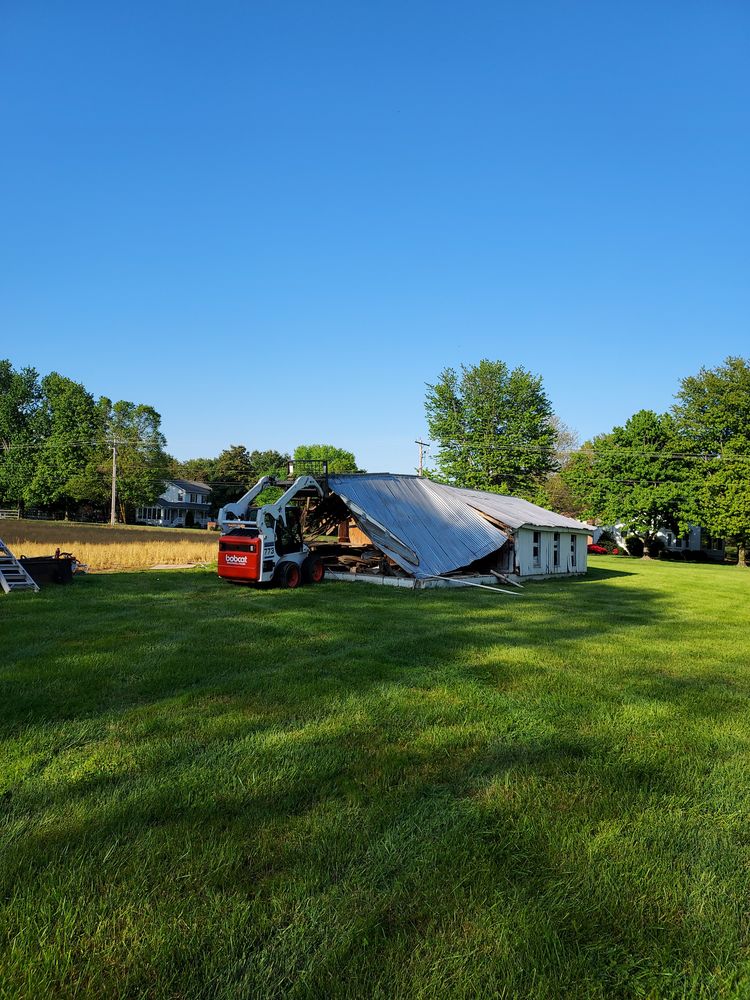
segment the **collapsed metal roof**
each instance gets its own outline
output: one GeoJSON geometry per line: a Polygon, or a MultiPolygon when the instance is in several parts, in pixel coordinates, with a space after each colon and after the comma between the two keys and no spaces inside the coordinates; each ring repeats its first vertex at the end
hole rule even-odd
{"type": "Polygon", "coordinates": [[[362,529],[374,543],[408,573],[419,579],[434,577],[459,569],[501,548],[509,537],[488,521],[462,498],[447,492],[431,489],[429,481],[418,477],[386,474],[330,474],[328,478],[328,487],[343,500],[362,529]]]}
{"type": "Polygon", "coordinates": [[[328,476],[328,487],[343,500],[362,529],[376,545],[408,573],[419,579],[439,576],[462,568],[500,549],[508,539],[508,535],[485,518],[491,518],[511,530],[527,527],[587,532],[590,526],[520,499],[487,492],[446,486],[420,477],[389,474],[332,474],[328,476]]]}
{"type": "Polygon", "coordinates": [[[524,527],[563,529],[570,531],[578,531],[590,533],[592,526],[549,510],[522,499],[483,491],[453,487],[424,480],[433,490],[463,499],[469,506],[486,514],[512,529],[524,527]]]}

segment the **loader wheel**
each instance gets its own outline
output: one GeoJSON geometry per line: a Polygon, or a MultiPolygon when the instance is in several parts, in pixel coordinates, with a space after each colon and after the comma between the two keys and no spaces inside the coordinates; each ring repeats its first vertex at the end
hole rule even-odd
{"type": "Polygon", "coordinates": [[[289,589],[294,589],[301,585],[302,581],[302,575],[299,567],[296,563],[286,562],[281,565],[278,574],[278,581],[280,586],[289,589]]]}
{"type": "Polygon", "coordinates": [[[325,573],[325,567],[320,557],[310,556],[304,561],[302,569],[305,582],[312,583],[318,583],[323,580],[325,573]]]}

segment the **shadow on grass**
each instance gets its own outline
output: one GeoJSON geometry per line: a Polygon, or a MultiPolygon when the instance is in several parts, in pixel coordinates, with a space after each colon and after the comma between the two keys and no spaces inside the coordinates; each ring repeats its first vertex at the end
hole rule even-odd
{"type": "MultiPolygon", "coordinates": [[[[628,978],[646,971],[652,995],[688,994],[689,975],[715,968],[740,942],[737,921],[716,902],[707,928],[702,900],[693,900],[697,873],[726,893],[712,854],[701,791],[706,760],[715,752],[714,729],[746,706],[745,684],[712,667],[693,677],[673,676],[671,652],[658,653],[675,631],[669,596],[651,587],[616,587],[630,572],[594,568],[589,578],[534,585],[517,598],[470,592],[407,592],[345,584],[288,592],[229,589],[207,573],[132,574],[87,580],[15,607],[0,712],[5,734],[28,742],[34,762],[3,803],[9,822],[50,815],[46,823],[31,822],[5,853],[10,880],[35,880],[46,865],[95,864],[114,841],[133,845],[134,865],[147,866],[155,893],[185,893],[163,875],[186,842],[197,867],[193,891],[198,899],[218,897],[225,908],[258,900],[269,908],[229,939],[209,923],[182,975],[199,977],[204,958],[215,952],[247,995],[278,995],[261,984],[305,981],[306,995],[343,995],[345,978],[366,969],[387,995],[402,995],[401,982],[426,937],[447,934],[455,951],[466,945],[465,977],[477,977],[473,995],[545,995],[534,976],[574,995],[588,983],[610,995],[628,995],[628,978]],[[511,936],[511,962],[499,964],[494,950],[511,936]],[[612,651],[620,657],[616,669],[606,668],[612,651]]],[[[721,861],[742,872],[741,857],[725,835],[721,861]]],[[[682,643],[702,637],[700,622],[680,625],[682,643]]]]}
{"type": "Polygon", "coordinates": [[[267,709],[276,698],[282,708],[297,704],[324,709],[329,696],[363,691],[383,683],[412,686],[478,668],[520,676],[539,668],[552,648],[657,624],[661,594],[646,590],[611,589],[606,582],[628,574],[593,569],[591,579],[540,582],[514,598],[477,591],[400,591],[354,584],[332,584],[290,592],[227,587],[210,572],[166,572],[89,577],[68,588],[46,590],[16,609],[16,622],[6,622],[5,648],[10,654],[0,676],[0,731],[12,732],[19,726],[116,713],[166,698],[177,698],[201,691],[261,696],[267,709]],[[536,664],[504,653],[520,650],[540,655],[536,664]]]}

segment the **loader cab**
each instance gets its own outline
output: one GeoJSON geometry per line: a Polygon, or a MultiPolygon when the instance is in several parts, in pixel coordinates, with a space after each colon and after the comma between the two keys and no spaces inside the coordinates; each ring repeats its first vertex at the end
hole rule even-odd
{"type": "Polygon", "coordinates": [[[290,505],[286,509],[286,526],[280,519],[275,524],[275,543],[276,553],[280,556],[296,552],[301,552],[303,548],[303,540],[301,526],[300,507],[290,505]]]}

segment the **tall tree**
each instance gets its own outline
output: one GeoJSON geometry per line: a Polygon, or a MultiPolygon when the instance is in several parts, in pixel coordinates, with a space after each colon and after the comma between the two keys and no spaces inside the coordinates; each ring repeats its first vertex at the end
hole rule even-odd
{"type": "Polygon", "coordinates": [[[289,455],[273,449],[258,450],[254,449],[249,455],[252,474],[251,478],[256,480],[266,475],[282,478],[286,477],[288,472],[289,455]]]}
{"type": "Polygon", "coordinates": [[[447,367],[434,385],[428,385],[425,407],[430,436],[439,445],[436,457],[438,475],[452,484],[539,499],[547,475],[556,468],[554,456],[556,436],[551,405],[543,387],[542,379],[521,367],[510,370],[504,362],[485,360],[473,367],[462,366],[460,372],[447,367]]]}
{"type": "Polygon", "coordinates": [[[215,477],[216,459],[208,458],[196,458],[180,462],[175,459],[171,459],[169,473],[173,477],[210,484],[215,477]]]}
{"type": "Polygon", "coordinates": [[[33,368],[25,368],[18,371],[14,370],[10,360],[0,360],[0,502],[18,504],[23,502],[25,489],[33,476],[36,459],[36,442],[34,438],[34,415],[40,402],[41,393],[38,374],[33,368]]]}
{"type": "Polygon", "coordinates": [[[611,433],[599,435],[573,456],[560,476],[570,489],[584,516],[595,517],[607,524],[621,524],[624,532],[638,535],[644,540],[643,553],[647,559],[658,528],[667,527],[679,533],[687,530],[690,489],[690,474],[681,454],[684,447],[672,417],[642,409],[632,416],[623,427],[615,427],[611,433]]]}
{"type": "Polygon", "coordinates": [[[358,472],[357,462],[353,453],[349,451],[332,445],[322,444],[313,444],[309,445],[298,445],[294,450],[294,461],[326,461],[328,465],[328,471],[332,473],[341,473],[358,472]]]}
{"type": "Polygon", "coordinates": [[[286,475],[289,456],[274,449],[249,451],[244,445],[232,445],[228,448],[223,450],[213,462],[212,477],[207,480],[212,489],[211,501],[213,508],[217,510],[224,505],[235,501],[254,483],[264,475],[282,477],[286,475]]]}
{"type": "Polygon", "coordinates": [[[56,373],[51,373],[41,380],[41,400],[31,422],[34,436],[40,443],[36,453],[34,472],[24,491],[24,500],[29,503],[52,506],[67,512],[87,500],[101,488],[101,473],[99,467],[99,445],[102,430],[101,415],[93,396],[81,384],[56,373]]]}
{"type": "Polygon", "coordinates": [[[682,380],[673,413],[691,451],[700,457],[690,463],[693,483],[691,516],[693,520],[714,535],[728,538],[738,545],[738,565],[744,567],[750,542],[750,360],[738,357],[729,357],[715,369],[702,368],[698,374],[682,380]]]}
{"type": "Polygon", "coordinates": [[[163,492],[165,481],[169,473],[169,457],[165,451],[166,440],[160,430],[161,416],[153,407],[122,400],[113,403],[104,396],[98,403],[104,419],[104,439],[105,455],[100,454],[100,467],[107,467],[112,445],[116,442],[117,454],[117,492],[119,500],[121,519],[126,520],[126,512],[137,506],[148,506],[163,492]]]}

